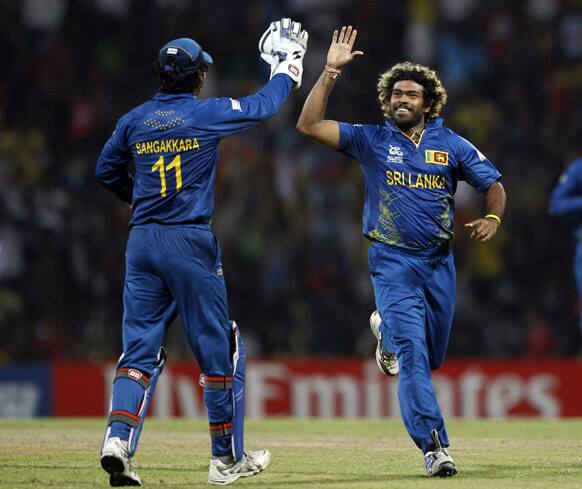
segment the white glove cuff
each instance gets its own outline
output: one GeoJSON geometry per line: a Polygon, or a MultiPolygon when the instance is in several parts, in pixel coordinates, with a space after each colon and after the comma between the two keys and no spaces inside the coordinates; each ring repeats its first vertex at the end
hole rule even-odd
{"type": "Polygon", "coordinates": [[[295,89],[299,88],[301,84],[303,68],[302,63],[302,59],[297,60],[286,60],[281,62],[276,68],[272,74],[272,76],[281,73],[288,75],[293,80],[295,89]]]}

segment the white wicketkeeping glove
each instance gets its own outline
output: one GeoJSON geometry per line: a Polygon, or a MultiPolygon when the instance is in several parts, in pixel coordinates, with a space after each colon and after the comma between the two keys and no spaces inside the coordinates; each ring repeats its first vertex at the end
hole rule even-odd
{"type": "Polygon", "coordinates": [[[279,42],[280,38],[281,26],[281,20],[277,20],[279,21],[272,22],[262,35],[259,41],[258,46],[260,53],[270,56],[273,54],[273,48],[275,44],[279,42]]]}
{"type": "Polygon", "coordinates": [[[295,22],[288,18],[284,18],[279,21],[273,22],[270,25],[260,38],[258,47],[261,53],[260,57],[271,66],[271,73],[270,78],[279,73],[284,73],[291,77],[294,83],[294,90],[301,86],[303,67],[303,58],[306,51],[308,39],[308,35],[307,31],[301,29],[301,23],[295,22]]]}

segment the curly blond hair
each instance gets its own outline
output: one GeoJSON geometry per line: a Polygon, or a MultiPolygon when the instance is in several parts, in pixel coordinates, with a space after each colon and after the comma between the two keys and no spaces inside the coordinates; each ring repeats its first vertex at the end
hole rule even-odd
{"type": "Polygon", "coordinates": [[[445,90],[435,71],[425,66],[407,61],[395,65],[387,71],[381,74],[378,81],[377,88],[382,111],[386,118],[391,118],[389,111],[389,104],[393,88],[396,82],[404,80],[411,80],[423,86],[424,90],[423,94],[425,106],[431,107],[426,116],[426,120],[432,120],[438,118],[442,108],[445,104],[447,100],[447,95],[445,90]]]}

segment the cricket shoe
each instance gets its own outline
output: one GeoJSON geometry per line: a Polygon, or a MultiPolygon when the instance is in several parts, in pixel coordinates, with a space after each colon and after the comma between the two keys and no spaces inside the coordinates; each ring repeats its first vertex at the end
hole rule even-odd
{"type": "Polygon", "coordinates": [[[448,453],[447,449],[442,446],[439,439],[437,430],[433,430],[431,433],[435,446],[434,450],[430,451],[425,454],[425,464],[428,477],[453,477],[457,472],[457,470],[453,460],[448,453]]]}
{"type": "Polygon", "coordinates": [[[399,371],[399,365],[397,356],[395,353],[391,353],[384,350],[381,340],[380,325],[382,320],[377,310],[370,315],[370,327],[377,340],[377,346],[375,354],[376,362],[378,367],[385,375],[392,376],[398,375],[399,371]]]}
{"type": "Polygon", "coordinates": [[[234,483],[240,478],[253,476],[263,471],[268,465],[270,461],[270,451],[262,449],[255,451],[245,452],[243,456],[238,462],[234,462],[230,464],[225,464],[220,459],[211,458],[208,479],[209,483],[215,485],[228,485],[234,483]]]}
{"type": "Polygon", "coordinates": [[[124,486],[141,486],[141,481],[138,475],[133,468],[129,454],[127,441],[122,440],[118,437],[111,437],[106,442],[101,453],[101,465],[104,470],[110,474],[110,485],[115,487],[124,486]]]}

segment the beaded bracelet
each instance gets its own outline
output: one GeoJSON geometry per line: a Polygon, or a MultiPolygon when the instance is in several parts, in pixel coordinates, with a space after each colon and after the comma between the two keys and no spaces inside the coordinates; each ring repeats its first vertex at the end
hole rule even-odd
{"type": "Polygon", "coordinates": [[[342,71],[343,70],[330,67],[327,65],[325,65],[325,71],[329,74],[331,79],[334,80],[341,74],[342,71]]]}

